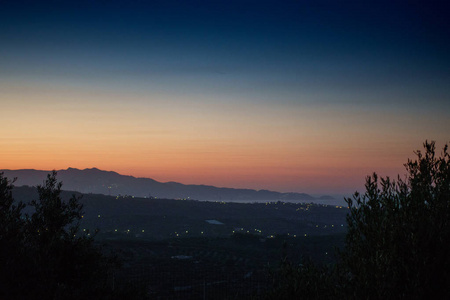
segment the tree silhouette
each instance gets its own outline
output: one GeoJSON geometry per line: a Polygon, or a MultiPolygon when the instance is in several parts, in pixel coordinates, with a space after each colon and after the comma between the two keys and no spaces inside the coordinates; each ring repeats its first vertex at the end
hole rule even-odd
{"type": "Polygon", "coordinates": [[[424,142],[425,153],[416,150],[417,160],[410,160],[405,164],[407,175],[405,179],[398,177],[398,181],[393,181],[389,178],[379,178],[375,173],[366,179],[366,192],[362,195],[355,193],[352,199],[346,199],[350,209],[347,220],[349,230],[346,239],[346,249],[341,253],[343,266],[349,277],[349,292],[352,297],[359,299],[413,299],[450,297],[450,162],[447,144],[444,148],[441,157],[435,156],[435,143],[424,142]]]}
{"type": "Polygon", "coordinates": [[[22,210],[26,206],[22,203],[15,204],[12,195],[12,181],[10,181],[0,173],[0,298],[7,298],[3,296],[13,296],[18,290],[9,288],[18,285],[15,279],[20,277],[20,275],[25,273],[26,269],[26,265],[23,258],[24,253],[23,248],[24,233],[25,221],[21,218],[22,210]]]}
{"type": "Polygon", "coordinates": [[[14,205],[12,194],[12,183],[0,174],[0,210],[1,223],[0,227],[1,275],[0,298],[5,299],[107,299],[113,296],[108,280],[108,272],[116,266],[116,260],[112,257],[105,256],[93,243],[93,239],[78,231],[81,218],[82,206],[78,201],[80,199],[74,196],[66,203],[61,197],[61,191],[62,183],[57,182],[55,170],[47,178],[43,185],[37,187],[39,199],[31,201],[30,206],[35,211],[30,215],[23,215],[22,211],[25,206],[21,203],[14,205]]]}
{"type": "Polygon", "coordinates": [[[319,266],[309,263],[297,265],[284,261],[276,274],[273,289],[267,293],[267,299],[290,299],[294,298],[319,299],[450,299],[450,157],[447,144],[443,149],[441,156],[436,158],[434,142],[424,142],[424,152],[416,150],[417,160],[409,160],[405,165],[407,174],[404,179],[399,177],[395,182],[389,178],[379,178],[376,173],[366,178],[365,191],[362,195],[356,192],[352,198],[346,198],[349,208],[347,218],[348,230],[345,248],[338,252],[338,262],[333,266],[319,266]]]}

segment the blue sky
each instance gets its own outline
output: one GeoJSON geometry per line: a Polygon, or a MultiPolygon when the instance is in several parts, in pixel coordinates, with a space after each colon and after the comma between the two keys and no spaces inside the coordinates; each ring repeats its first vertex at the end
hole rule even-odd
{"type": "Polygon", "coordinates": [[[391,175],[401,170],[402,164],[425,139],[433,139],[442,144],[449,141],[450,43],[449,5],[442,1],[95,1],[3,1],[0,5],[0,101],[4,107],[2,118],[10,123],[3,130],[4,163],[13,168],[100,167],[128,174],[182,182],[309,192],[333,191],[344,192],[361,187],[365,174],[374,171],[391,175]],[[51,117],[60,122],[55,134],[48,133],[51,117]],[[94,148],[88,144],[101,135],[105,140],[94,148]],[[70,140],[80,148],[72,154],[67,151],[70,140]],[[36,151],[37,140],[48,146],[36,151]],[[122,145],[124,136],[128,138],[129,149],[122,145]],[[123,158],[126,152],[137,160],[123,158]],[[68,156],[54,154],[63,150],[68,156]]]}

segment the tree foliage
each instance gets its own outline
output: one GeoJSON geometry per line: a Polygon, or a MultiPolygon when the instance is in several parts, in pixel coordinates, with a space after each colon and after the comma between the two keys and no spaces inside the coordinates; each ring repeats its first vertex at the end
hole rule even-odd
{"type": "Polygon", "coordinates": [[[353,199],[346,199],[350,209],[347,220],[349,230],[347,236],[345,250],[341,253],[343,266],[347,270],[349,278],[349,291],[353,297],[360,299],[421,299],[427,297],[450,297],[450,162],[447,144],[439,158],[435,154],[435,143],[424,142],[424,152],[416,150],[417,160],[409,160],[405,165],[407,175],[404,180],[399,176],[396,182],[388,178],[379,178],[375,173],[366,179],[366,192],[362,195],[355,193],[353,199]]]}
{"type": "Polygon", "coordinates": [[[1,295],[8,295],[7,288],[16,284],[14,278],[18,278],[23,273],[25,265],[22,262],[24,232],[25,222],[21,217],[22,210],[26,206],[22,203],[15,204],[12,195],[12,182],[3,176],[3,173],[0,173],[0,269],[0,298],[5,298],[1,295]]]}
{"type": "Polygon", "coordinates": [[[83,234],[79,230],[82,208],[78,198],[74,196],[66,202],[61,199],[61,191],[62,183],[58,183],[55,171],[48,175],[43,185],[37,187],[39,199],[29,202],[33,211],[31,215],[22,213],[25,207],[23,203],[15,204],[12,195],[12,182],[0,175],[0,271],[0,299],[7,299],[107,299],[112,297],[112,293],[109,274],[116,265],[115,259],[104,255],[93,243],[93,239],[83,234]]]}
{"type": "Polygon", "coordinates": [[[406,161],[406,177],[392,180],[388,177],[380,179],[376,173],[366,178],[365,194],[355,193],[353,197],[345,199],[349,207],[347,218],[348,231],[344,249],[338,251],[338,262],[333,266],[317,266],[313,264],[298,266],[284,262],[275,277],[274,289],[268,293],[268,298],[289,299],[295,298],[316,299],[450,299],[450,157],[447,144],[443,149],[440,157],[436,156],[435,142],[424,142],[424,151],[416,151],[417,159],[406,161]]]}

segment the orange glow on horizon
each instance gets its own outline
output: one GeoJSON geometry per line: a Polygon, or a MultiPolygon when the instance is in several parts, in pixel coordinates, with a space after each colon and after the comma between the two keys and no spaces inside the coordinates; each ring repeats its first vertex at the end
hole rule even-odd
{"type": "MultiPolygon", "coordinates": [[[[226,187],[250,188],[312,193],[347,192],[362,188],[365,176],[375,171],[384,175],[394,176],[403,171],[403,165],[409,157],[414,157],[413,150],[419,149],[425,138],[443,141],[445,133],[441,132],[434,137],[427,137],[428,127],[443,121],[438,119],[432,120],[425,126],[419,126],[405,116],[386,113],[380,123],[378,114],[368,113],[364,114],[349,108],[297,107],[293,105],[278,106],[274,105],[260,106],[242,99],[209,102],[186,95],[183,102],[175,95],[148,96],[144,94],[127,95],[101,92],[92,93],[61,88],[52,91],[36,87],[24,90],[2,87],[10,92],[0,96],[0,101],[7,103],[1,113],[2,120],[5,125],[0,129],[0,169],[64,169],[71,167],[82,169],[95,167],[137,177],[149,177],[159,181],[175,181],[188,184],[205,184],[226,187]],[[412,131],[402,131],[401,136],[390,129],[400,124],[412,131]],[[177,104],[166,102],[173,96],[177,104]],[[40,104],[34,107],[32,100],[40,104]],[[135,104],[127,106],[127,101],[135,104]]],[[[206,99],[214,95],[202,95],[206,99]]]]}

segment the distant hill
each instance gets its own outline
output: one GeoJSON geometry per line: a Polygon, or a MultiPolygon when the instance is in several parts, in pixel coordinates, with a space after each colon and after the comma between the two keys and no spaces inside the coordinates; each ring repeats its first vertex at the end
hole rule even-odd
{"type": "MultiPolygon", "coordinates": [[[[150,197],[180,199],[187,198],[199,200],[243,200],[247,201],[258,200],[281,201],[285,200],[312,201],[317,199],[310,195],[303,193],[283,193],[265,190],[222,188],[204,185],[189,185],[173,182],[162,183],[149,178],[138,178],[131,176],[123,175],[110,171],[105,171],[94,168],[86,169],[82,170],[74,168],[69,168],[66,170],[58,170],[58,180],[62,181],[64,190],[77,191],[83,193],[89,193],[109,195],[127,195],[139,197],[150,197]]],[[[25,185],[34,186],[43,183],[47,175],[50,171],[28,169],[16,170],[6,170],[0,170],[7,178],[18,178],[14,185],[19,186],[25,185]]]]}
{"type": "MultiPolygon", "coordinates": [[[[62,191],[61,196],[65,202],[75,194],[83,206],[83,217],[80,224],[82,229],[93,231],[100,230],[100,234],[96,238],[106,239],[130,238],[143,237],[141,238],[160,239],[173,238],[179,232],[181,237],[230,237],[236,229],[245,232],[250,231],[263,237],[289,234],[303,236],[318,236],[340,234],[346,232],[345,222],[348,209],[340,206],[303,203],[291,203],[271,201],[270,206],[266,203],[243,203],[164,199],[149,199],[126,196],[121,197],[98,194],[83,194],[72,191],[62,191]]],[[[15,186],[13,190],[13,196],[15,200],[25,203],[38,199],[38,192],[35,187],[25,186],[15,186]]],[[[24,214],[33,214],[33,208],[28,205],[24,210],[24,214]]]]}

